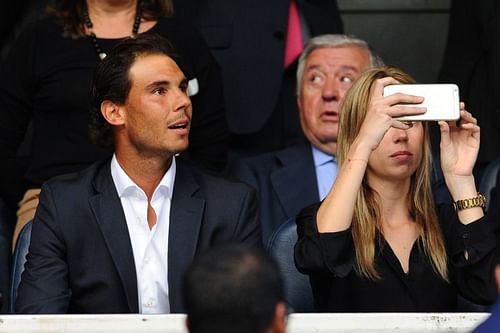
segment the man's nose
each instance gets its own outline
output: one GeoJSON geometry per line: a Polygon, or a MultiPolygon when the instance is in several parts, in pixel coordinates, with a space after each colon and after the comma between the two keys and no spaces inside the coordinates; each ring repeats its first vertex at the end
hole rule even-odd
{"type": "Polygon", "coordinates": [[[338,100],[340,95],[340,84],[336,78],[327,78],[323,87],[322,91],[322,95],[323,99],[327,101],[334,100],[338,100]]]}
{"type": "Polygon", "coordinates": [[[178,110],[183,110],[187,108],[191,103],[191,101],[186,91],[179,89],[175,97],[176,99],[176,105],[175,109],[178,110]]]}

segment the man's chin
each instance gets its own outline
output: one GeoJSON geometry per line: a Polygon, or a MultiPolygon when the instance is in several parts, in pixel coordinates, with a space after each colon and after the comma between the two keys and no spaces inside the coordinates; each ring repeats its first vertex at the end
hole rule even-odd
{"type": "Polygon", "coordinates": [[[188,149],[189,146],[188,143],[184,143],[186,144],[181,144],[175,147],[171,150],[171,154],[172,152],[175,156],[176,155],[180,154],[184,152],[188,149]]]}

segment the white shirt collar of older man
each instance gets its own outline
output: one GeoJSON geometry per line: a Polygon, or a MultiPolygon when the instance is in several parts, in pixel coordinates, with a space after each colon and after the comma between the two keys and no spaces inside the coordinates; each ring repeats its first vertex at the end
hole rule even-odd
{"type": "Polygon", "coordinates": [[[157,221],[151,230],[148,225],[147,214],[148,201],[146,195],[142,189],[134,183],[121,167],[114,154],[111,163],[111,175],[122,204],[132,246],[137,277],[138,297],[140,313],[148,314],[159,313],[170,313],[168,281],[168,243],[171,200],[173,192],[176,170],[175,158],[173,158],[170,167],[153,193],[151,205],[156,214],[157,221]]]}
{"type": "Polygon", "coordinates": [[[337,173],[337,164],[336,157],[325,153],[315,147],[316,146],[311,145],[316,174],[316,176],[318,187],[318,193],[320,200],[324,199],[330,190],[336,177],[337,173]]]}

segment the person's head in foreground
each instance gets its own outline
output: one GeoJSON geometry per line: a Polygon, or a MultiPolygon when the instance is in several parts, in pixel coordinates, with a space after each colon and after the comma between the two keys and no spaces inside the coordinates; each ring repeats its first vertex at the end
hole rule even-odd
{"type": "Polygon", "coordinates": [[[285,332],[286,320],[286,310],[283,281],[277,264],[270,254],[259,248],[252,248],[235,245],[229,245],[211,250],[196,259],[186,273],[183,287],[185,304],[187,312],[187,326],[190,333],[235,333],[257,333],[272,332],[281,333],[285,332]]]}

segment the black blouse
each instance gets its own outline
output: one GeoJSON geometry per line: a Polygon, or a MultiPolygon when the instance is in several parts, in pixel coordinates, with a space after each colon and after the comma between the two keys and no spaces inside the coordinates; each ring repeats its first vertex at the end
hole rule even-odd
{"type": "Polygon", "coordinates": [[[331,233],[319,233],[317,229],[316,214],[320,203],[304,208],[297,218],[298,234],[299,238],[295,248],[295,260],[298,270],[309,275],[313,291],[316,310],[324,312],[445,312],[456,311],[458,292],[475,303],[490,304],[496,299],[496,287],[493,277],[495,238],[484,218],[467,225],[461,224],[450,205],[438,205],[438,216],[444,236],[449,263],[448,268],[450,283],[444,280],[434,271],[429,257],[424,253],[421,238],[417,240],[411,249],[408,274],[404,272],[398,259],[387,242],[379,232],[376,243],[375,266],[381,278],[374,281],[361,276],[355,271],[355,252],[351,230],[331,233]],[[465,261],[464,250],[468,250],[469,258],[465,261]]]}

